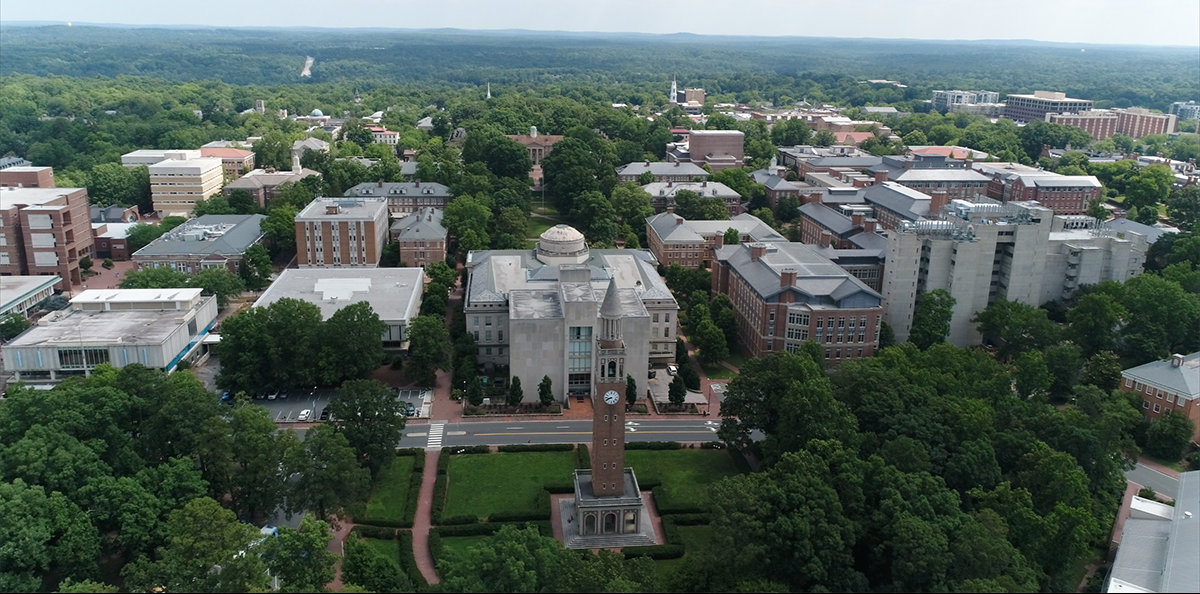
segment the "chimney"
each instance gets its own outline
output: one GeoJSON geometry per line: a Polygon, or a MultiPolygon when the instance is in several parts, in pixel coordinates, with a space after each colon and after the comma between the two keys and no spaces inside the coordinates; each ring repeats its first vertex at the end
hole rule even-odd
{"type": "Polygon", "coordinates": [[[912,169],[913,165],[913,160],[909,159],[904,161],[903,168],[907,170],[912,169]]]}
{"type": "Polygon", "coordinates": [[[674,213],[674,208],[675,208],[673,204],[666,206],[666,211],[669,215],[674,213]]]}
{"type": "Polygon", "coordinates": [[[966,167],[968,170],[973,169],[974,159],[969,157],[966,160],[966,167]]]}
{"type": "Polygon", "coordinates": [[[827,231],[822,231],[819,242],[821,246],[827,248],[831,247],[832,239],[833,237],[831,232],[827,231]]]}
{"type": "Polygon", "coordinates": [[[719,249],[724,247],[724,233],[717,233],[714,237],[714,242],[713,249],[719,249]]]}
{"type": "Polygon", "coordinates": [[[326,205],[326,215],[335,215],[340,214],[340,205],[335,203],[336,204],[330,204],[326,205]]]}
{"type": "Polygon", "coordinates": [[[751,261],[756,261],[760,259],[766,252],[766,245],[761,243],[754,243],[749,245],[751,261]]]}
{"type": "Polygon", "coordinates": [[[864,215],[855,213],[851,215],[852,225],[857,226],[862,226],[864,219],[864,215]]]}
{"type": "Polygon", "coordinates": [[[703,181],[702,184],[701,188],[707,187],[707,181],[703,181]]]}
{"type": "Polygon", "coordinates": [[[419,188],[421,183],[420,180],[416,180],[415,182],[415,186],[413,187],[419,188]]]}
{"type": "Polygon", "coordinates": [[[872,233],[876,232],[877,224],[876,219],[870,218],[864,219],[863,226],[863,233],[872,233]]]}
{"type": "Polygon", "coordinates": [[[888,171],[878,171],[874,173],[874,183],[879,184],[888,181],[888,171]]]}
{"type": "Polygon", "coordinates": [[[675,221],[676,225],[682,225],[684,221],[685,220],[681,217],[676,216],[675,221]]]}
{"type": "Polygon", "coordinates": [[[1182,367],[1184,362],[1185,356],[1181,354],[1173,354],[1172,356],[1171,363],[1172,367],[1182,367]]]}
{"type": "Polygon", "coordinates": [[[944,190],[936,190],[931,192],[930,213],[935,214],[941,211],[941,209],[947,205],[949,201],[947,192],[944,190]]]}
{"type": "Polygon", "coordinates": [[[794,286],[797,276],[797,270],[790,268],[781,269],[780,280],[780,287],[789,287],[794,286]]]}
{"type": "Polygon", "coordinates": [[[679,167],[681,163],[682,162],[676,161],[674,164],[675,167],[679,167]]]}
{"type": "Polygon", "coordinates": [[[383,179],[379,179],[377,182],[377,187],[382,188],[384,185],[384,181],[383,179]]]}

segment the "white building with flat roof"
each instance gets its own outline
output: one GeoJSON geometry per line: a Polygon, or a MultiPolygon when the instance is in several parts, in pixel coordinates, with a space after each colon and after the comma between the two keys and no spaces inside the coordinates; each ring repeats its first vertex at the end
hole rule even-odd
{"type": "Polygon", "coordinates": [[[53,288],[61,281],[61,276],[51,276],[0,276],[0,320],[14,313],[23,315],[36,304],[54,294],[53,288]]]}
{"type": "Polygon", "coordinates": [[[292,298],[318,305],[325,320],[345,306],[360,302],[367,302],[388,328],[383,337],[385,346],[406,348],[408,340],[407,325],[419,314],[425,278],[424,270],[420,268],[303,268],[285,270],[255,302],[254,307],[264,307],[284,298],[292,298]]]}
{"type": "Polygon", "coordinates": [[[15,374],[17,380],[30,379],[57,381],[69,376],[88,375],[99,364],[109,364],[116,367],[138,364],[170,372],[176,369],[182,360],[195,361],[206,353],[205,340],[217,316],[216,296],[204,296],[199,288],[86,290],[71,300],[69,309],[51,313],[3,347],[4,366],[7,371],[15,374]]]}
{"type": "Polygon", "coordinates": [[[178,215],[190,217],[196,201],[209,198],[221,191],[224,179],[224,168],[222,158],[190,158],[185,160],[173,159],[164,160],[149,166],[149,178],[154,209],[162,216],[178,215]]]}
{"type": "Polygon", "coordinates": [[[151,149],[139,149],[121,156],[122,165],[129,167],[134,167],[142,165],[150,166],[166,160],[186,160],[203,158],[201,150],[173,150],[151,149]]]}

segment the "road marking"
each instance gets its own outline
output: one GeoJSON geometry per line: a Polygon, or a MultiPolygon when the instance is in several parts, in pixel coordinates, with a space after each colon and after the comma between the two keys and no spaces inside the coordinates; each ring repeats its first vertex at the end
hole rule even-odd
{"type": "Polygon", "coordinates": [[[525,433],[476,433],[475,436],[502,436],[525,435],[590,435],[592,432],[527,432],[525,433]]]}
{"type": "Polygon", "coordinates": [[[569,426],[558,426],[555,428],[560,429],[567,429],[571,427],[569,426]]]}
{"type": "Polygon", "coordinates": [[[712,432],[716,432],[719,430],[715,427],[709,427],[708,429],[712,432]]]}
{"type": "Polygon", "coordinates": [[[406,437],[413,438],[426,437],[428,434],[424,432],[419,432],[421,433],[410,433],[406,435],[406,437]]]}
{"type": "Polygon", "coordinates": [[[520,426],[516,427],[506,427],[506,430],[520,430],[525,428],[523,427],[520,426]]]}
{"type": "Polygon", "coordinates": [[[637,430],[636,428],[632,427],[626,427],[627,432],[636,432],[637,430]]]}
{"type": "Polygon", "coordinates": [[[446,436],[460,436],[465,435],[468,433],[465,431],[450,431],[445,433],[446,436]]]}
{"type": "Polygon", "coordinates": [[[446,424],[431,424],[429,428],[427,444],[427,449],[441,449],[445,425],[446,424]]]}

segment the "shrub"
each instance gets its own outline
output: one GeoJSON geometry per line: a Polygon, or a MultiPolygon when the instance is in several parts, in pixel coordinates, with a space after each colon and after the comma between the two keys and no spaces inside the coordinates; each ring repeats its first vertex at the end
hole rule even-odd
{"type": "Polygon", "coordinates": [[[1200,470],[1200,451],[1189,453],[1185,458],[1184,458],[1188,465],[1191,470],[1200,470]]]}
{"type": "Polygon", "coordinates": [[[110,258],[105,258],[102,262],[102,266],[106,269],[111,269],[115,267],[113,260],[110,258]]]}
{"type": "Polygon", "coordinates": [[[622,553],[626,559],[630,559],[640,557],[647,557],[653,560],[665,560],[681,558],[686,552],[683,545],[667,544],[665,545],[659,545],[628,547],[622,548],[622,553]]]}
{"type": "Polygon", "coordinates": [[[575,444],[514,444],[499,446],[498,450],[501,452],[547,452],[570,451],[575,449],[575,444]]]}
{"type": "Polygon", "coordinates": [[[440,526],[437,530],[442,537],[472,536],[489,535],[496,533],[501,529],[502,524],[478,523],[464,524],[440,526]]]}
{"type": "Polygon", "coordinates": [[[661,480],[655,479],[647,479],[643,480],[639,479],[638,483],[641,490],[651,490],[662,485],[661,480]]]}
{"type": "Polygon", "coordinates": [[[395,538],[397,532],[394,528],[390,528],[373,525],[366,525],[360,524],[351,529],[351,533],[356,534],[364,538],[369,538],[389,540],[395,538]]]}
{"type": "Polygon", "coordinates": [[[670,441],[653,441],[651,442],[630,442],[626,444],[625,450],[675,450],[682,449],[682,445],[678,442],[670,441]]]}
{"type": "Polygon", "coordinates": [[[585,444],[579,444],[578,449],[578,468],[583,469],[590,469],[590,458],[588,446],[585,444]]]}
{"type": "Polygon", "coordinates": [[[439,524],[445,526],[456,525],[473,524],[479,522],[479,518],[475,515],[471,514],[466,514],[464,515],[460,515],[443,518],[439,524]]]}
{"type": "MultiPolygon", "coordinates": [[[[365,527],[376,527],[390,529],[393,533],[395,528],[412,528],[412,520],[392,520],[376,518],[355,518],[356,523],[365,527]]],[[[364,536],[371,538],[391,538],[391,536],[379,537],[364,534],[364,536]]],[[[406,515],[408,510],[406,508],[406,515]]]]}
{"type": "MultiPolygon", "coordinates": [[[[492,454],[490,447],[485,445],[478,445],[476,446],[460,446],[449,449],[443,452],[444,454],[455,455],[492,454]]],[[[448,464],[449,456],[443,456],[447,461],[447,468],[448,464]]]]}
{"type": "Polygon", "coordinates": [[[438,525],[442,523],[442,514],[446,503],[447,487],[446,483],[447,476],[439,468],[439,473],[435,481],[431,514],[431,524],[438,525]]]}
{"type": "Polygon", "coordinates": [[[708,510],[698,506],[675,502],[661,485],[651,489],[654,499],[656,508],[661,516],[676,514],[706,514],[708,510]]]}
{"type": "Polygon", "coordinates": [[[558,481],[556,482],[549,482],[544,485],[544,489],[549,493],[554,494],[567,494],[574,493],[574,481],[558,481]]]}
{"type": "Polygon", "coordinates": [[[399,531],[396,536],[399,541],[399,560],[401,567],[410,577],[420,590],[428,587],[428,583],[420,571],[415,561],[413,549],[412,533],[407,531],[399,531]]]}

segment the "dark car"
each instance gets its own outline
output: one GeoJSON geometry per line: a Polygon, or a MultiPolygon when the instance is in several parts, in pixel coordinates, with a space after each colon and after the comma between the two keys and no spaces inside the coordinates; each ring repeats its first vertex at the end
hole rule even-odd
{"type": "Polygon", "coordinates": [[[407,417],[416,417],[418,413],[415,406],[410,402],[406,402],[405,404],[406,412],[407,417]]]}
{"type": "Polygon", "coordinates": [[[319,416],[319,421],[327,421],[331,418],[331,414],[328,408],[324,408],[321,412],[319,416]]]}

